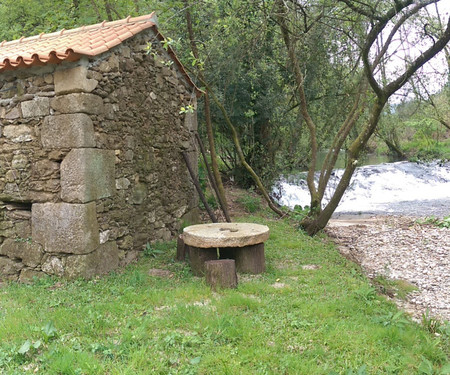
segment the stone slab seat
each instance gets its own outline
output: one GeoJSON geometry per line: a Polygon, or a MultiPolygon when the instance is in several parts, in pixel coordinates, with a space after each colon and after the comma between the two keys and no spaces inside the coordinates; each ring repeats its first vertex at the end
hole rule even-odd
{"type": "Polygon", "coordinates": [[[198,276],[204,275],[205,271],[204,262],[217,259],[219,254],[220,259],[234,259],[236,262],[236,268],[238,272],[243,272],[257,274],[264,272],[265,268],[264,243],[269,237],[269,228],[264,225],[249,223],[213,223],[209,224],[203,224],[186,227],[183,232],[183,240],[188,249],[190,264],[194,274],[198,276]]]}

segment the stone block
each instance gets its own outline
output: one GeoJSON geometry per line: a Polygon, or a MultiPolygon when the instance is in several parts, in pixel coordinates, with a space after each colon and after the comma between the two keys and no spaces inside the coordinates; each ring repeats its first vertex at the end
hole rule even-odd
{"type": "Polygon", "coordinates": [[[5,255],[12,259],[20,259],[24,265],[31,267],[35,267],[39,265],[41,261],[43,254],[42,247],[38,244],[30,241],[13,239],[9,238],[10,239],[6,239],[0,247],[0,255],[5,255]]]}
{"type": "Polygon", "coordinates": [[[44,159],[34,162],[32,166],[32,176],[36,178],[40,178],[40,179],[48,177],[53,176],[59,172],[60,167],[60,163],[53,161],[52,161],[44,159]]]}
{"type": "Polygon", "coordinates": [[[54,73],[55,94],[58,95],[70,93],[75,93],[84,92],[89,93],[93,91],[98,85],[98,81],[94,79],[88,79],[87,74],[88,70],[86,66],[80,66],[70,69],[59,70],[54,73]]]}
{"type": "Polygon", "coordinates": [[[64,267],[62,262],[58,257],[52,256],[47,256],[43,263],[41,267],[42,271],[46,273],[46,274],[60,276],[60,277],[64,275],[64,267]]]}
{"type": "Polygon", "coordinates": [[[6,108],[2,108],[0,114],[0,118],[8,120],[13,120],[21,117],[21,113],[19,107],[13,107],[12,109],[8,110],[6,108]]]}
{"type": "Polygon", "coordinates": [[[101,62],[99,66],[99,70],[104,73],[113,72],[118,70],[119,68],[119,61],[118,57],[114,54],[113,54],[108,58],[110,59],[101,62]]]}
{"type": "Polygon", "coordinates": [[[120,178],[115,181],[116,189],[119,190],[123,190],[128,189],[128,188],[131,184],[131,182],[126,178],[120,178]]]}
{"type": "Polygon", "coordinates": [[[32,100],[22,102],[21,105],[22,110],[22,114],[24,118],[35,117],[40,117],[48,115],[50,111],[50,103],[49,98],[45,97],[37,97],[32,100]]]}
{"type": "Polygon", "coordinates": [[[32,132],[33,132],[31,128],[25,125],[8,125],[3,127],[3,136],[12,140],[13,142],[18,143],[23,142],[27,142],[32,140],[32,132]]]}
{"type": "Polygon", "coordinates": [[[23,267],[23,265],[19,262],[13,260],[7,257],[4,257],[0,256],[0,279],[3,279],[12,280],[17,278],[20,271],[23,267]]]}
{"type": "Polygon", "coordinates": [[[67,114],[51,116],[46,117],[43,123],[41,133],[41,141],[44,148],[72,148],[95,147],[95,140],[94,127],[91,119],[86,113],[76,113],[74,114],[67,114]]]}
{"type": "Polygon", "coordinates": [[[87,255],[73,255],[66,258],[64,276],[70,279],[78,277],[88,278],[92,278],[93,276],[105,274],[115,269],[119,266],[119,251],[116,243],[112,241],[100,245],[98,249],[87,255]]]}
{"type": "Polygon", "coordinates": [[[89,148],[83,148],[81,149],[74,149],[69,152],[61,164],[61,196],[64,202],[78,202],[83,203],[106,197],[112,196],[115,190],[115,158],[113,150],[104,150],[89,148]]]}
{"type": "Polygon", "coordinates": [[[87,254],[98,248],[100,243],[95,201],[87,204],[52,203],[36,203],[32,205],[32,241],[42,245],[45,251],[51,253],[87,254]]]}
{"type": "Polygon", "coordinates": [[[26,168],[28,164],[29,160],[28,159],[25,155],[21,154],[18,154],[14,155],[12,160],[11,165],[13,169],[21,170],[26,168]]]}
{"type": "Polygon", "coordinates": [[[143,203],[147,196],[148,192],[147,187],[145,184],[139,183],[133,188],[131,196],[130,201],[132,204],[139,205],[143,203]]]}
{"type": "Polygon", "coordinates": [[[86,93],[74,93],[58,96],[52,99],[50,103],[52,108],[56,111],[64,114],[71,113],[80,113],[95,114],[99,114],[103,113],[104,109],[103,101],[101,97],[94,94],[86,93]]]}
{"type": "Polygon", "coordinates": [[[30,269],[24,268],[20,273],[19,280],[17,281],[24,283],[28,283],[34,279],[35,278],[40,278],[45,276],[45,273],[33,270],[34,269],[30,269]]]}

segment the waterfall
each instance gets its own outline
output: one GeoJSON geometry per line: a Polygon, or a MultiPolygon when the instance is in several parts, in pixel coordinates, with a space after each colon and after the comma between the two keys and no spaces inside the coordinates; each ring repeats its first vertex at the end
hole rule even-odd
{"type": "MultiPolygon", "coordinates": [[[[421,216],[433,216],[441,217],[450,215],[450,162],[415,163],[411,162],[397,162],[358,167],[344,196],[335,214],[350,213],[391,214],[421,216]]],[[[278,202],[282,205],[292,208],[298,204],[303,207],[310,204],[310,197],[304,174],[288,176],[279,180],[272,193],[279,198],[278,202]]],[[[334,171],[330,183],[330,188],[325,194],[324,204],[328,201],[344,170],[339,169],[334,171]]]]}

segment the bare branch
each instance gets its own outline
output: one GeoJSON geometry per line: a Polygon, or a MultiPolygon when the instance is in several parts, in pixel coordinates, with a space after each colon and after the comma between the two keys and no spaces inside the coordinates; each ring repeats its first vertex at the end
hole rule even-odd
{"type": "Polygon", "coordinates": [[[372,64],[372,70],[380,63],[381,59],[387,51],[391,43],[394,36],[399,29],[411,16],[415,14],[421,9],[425,7],[430,4],[438,2],[440,0],[429,0],[425,2],[417,4],[407,12],[403,14],[401,18],[399,19],[390,33],[383,46],[374,60],[372,64]]]}
{"type": "Polygon", "coordinates": [[[309,113],[307,106],[306,96],[304,90],[304,79],[296,53],[294,43],[291,38],[287,25],[285,8],[282,0],[278,1],[278,19],[284,42],[286,46],[293,70],[300,102],[300,107],[301,113],[307,125],[309,131],[311,144],[311,160],[307,180],[309,191],[310,189],[312,200],[317,193],[317,190],[314,184],[314,174],[316,166],[318,147],[316,131],[316,126],[309,113]]]}
{"type": "Polygon", "coordinates": [[[366,4],[363,4],[371,10],[369,11],[363,9],[363,8],[355,6],[351,0],[338,0],[341,2],[345,3],[350,9],[359,14],[367,17],[370,19],[374,19],[381,20],[381,17],[375,15],[375,9],[366,4]]]}
{"type": "Polygon", "coordinates": [[[404,1],[396,1],[395,6],[388,10],[384,15],[379,18],[377,23],[373,26],[368,35],[367,40],[362,52],[362,58],[363,62],[369,82],[369,83],[376,94],[380,97],[385,94],[382,89],[378,84],[373,74],[372,67],[370,63],[369,58],[370,49],[380,33],[381,33],[389,21],[403,9],[412,4],[414,0],[406,0],[404,1]]]}
{"type": "Polygon", "coordinates": [[[450,40],[450,18],[449,18],[446,29],[443,35],[437,40],[433,46],[432,46],[413,61],[410,66],[406,69],[404,73],[395,80],[386,86],[384,90],[388,97],[403,86],[411,76],[427,62],[431,59],[438,53],[444,49],[450,40]]]}

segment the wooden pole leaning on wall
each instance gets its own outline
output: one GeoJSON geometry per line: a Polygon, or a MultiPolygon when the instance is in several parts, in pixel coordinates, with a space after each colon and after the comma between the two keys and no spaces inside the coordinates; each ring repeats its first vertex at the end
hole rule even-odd
{"type": "Polygon", "coordinates": [[[228,208],[223,200],[218,188],[207,160],[206,153],[203,143],[198,133],[195,133],[196,138],[206,167],[209,180],[214,190],[220,206],[227,222],[231,222],[231,219],[229,215],[228,208]]]}
{"type": "Polygon", "coordinates": [[[192,180],[201,200],[205,207],[209,216],[213,223],[217,223],[218,222],[217,218],[214,213],[211,209],[207,202],[205,197],[201,189],[200,185],[191,165],[188,157],[186,153],[183,150],[182,155],[184,159],[190,175],[192,180]]]}

